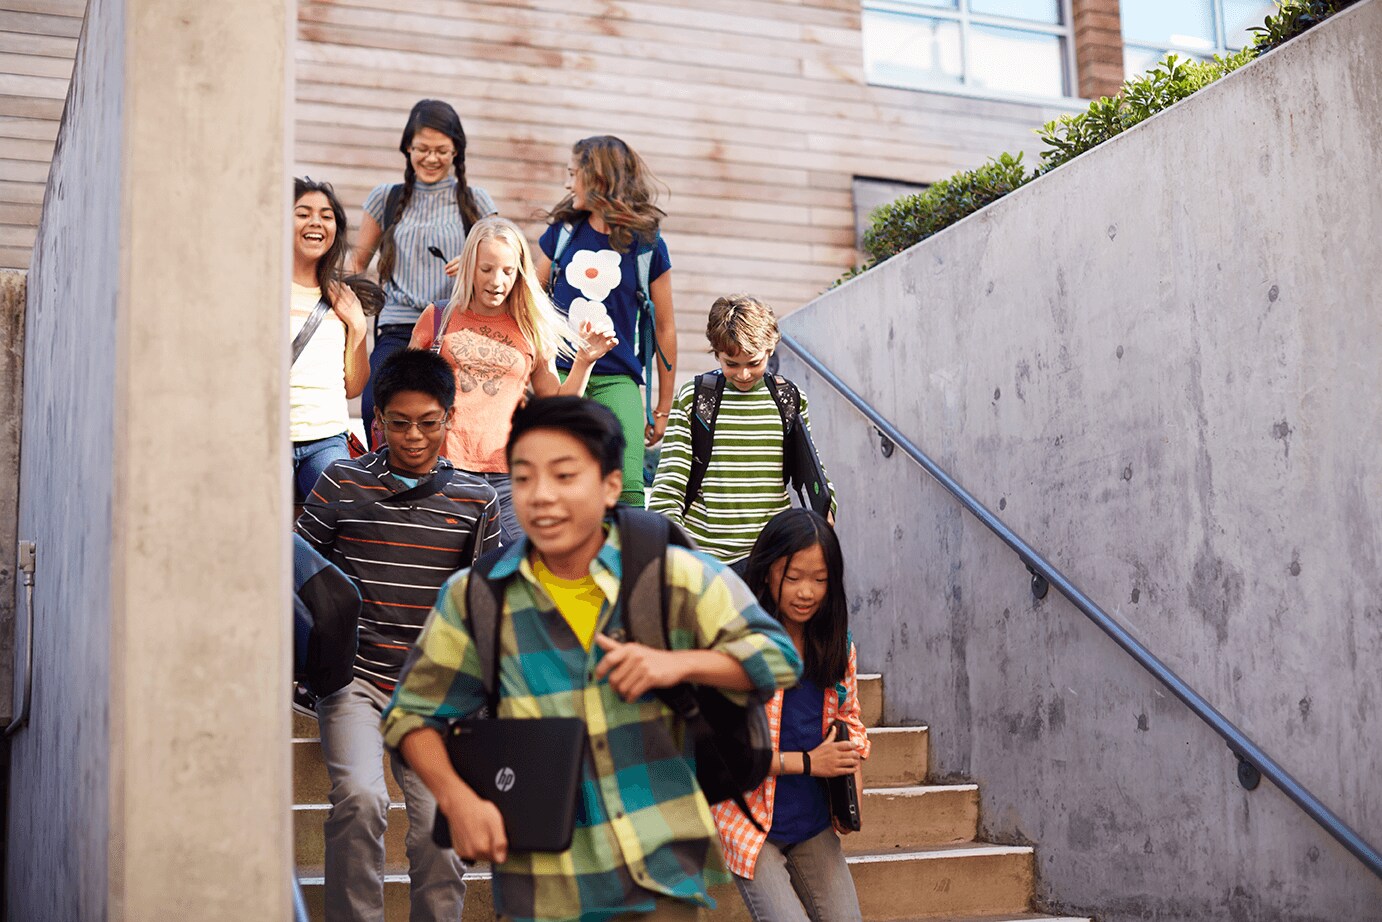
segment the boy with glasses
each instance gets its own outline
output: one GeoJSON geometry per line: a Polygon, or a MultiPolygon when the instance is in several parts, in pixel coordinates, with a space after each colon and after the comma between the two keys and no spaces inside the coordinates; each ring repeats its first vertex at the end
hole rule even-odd
{"type": "MultiPolygon", "coordinates": [[[[384,918],[384,837],[389,799],[382,768],[384,746],[379,719],[393,692],[406,657],[446,579],[499,542],[498,505],[494,489],[479,479],[456,470],[439,456],[454,399],[454,376],[444,360],[426,351],[404,350],[388,358],[374,378],[375,416],[386,437],[384,448],[353,460],[336,461],[320,476],[295,530],[355,582],[362,598],[358,648],[352,684],[316,702],[322,749],[331,782],[331,809],[325,824],[325,901],[327,922],[384,918]]],[[[464,897],[463,866],[454,853],[436,848],[429,835],[436,801],[419,778],[394,756],[391,767],[405,797],[410,828],[406,839],[411,885],[412,918],[459,922],[464,897]]]]}

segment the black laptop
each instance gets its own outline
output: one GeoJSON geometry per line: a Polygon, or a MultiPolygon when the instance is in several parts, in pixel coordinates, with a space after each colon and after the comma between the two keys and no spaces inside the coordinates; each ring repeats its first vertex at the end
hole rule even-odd
{"type": "MultiPolygon", "coordinates": [[[[454,721],[445,734],[446,749],[457,774],[482,798],[494,802],[503,816],[509,851],[562,852],[571,846],[579,785],[586,742],[586,726],[579,717],[522,719],[506,718],[471,718],[454,721]]],[[[448,820],[438,808],[432,838],[439,847],[452,847],[448,820]]]]}

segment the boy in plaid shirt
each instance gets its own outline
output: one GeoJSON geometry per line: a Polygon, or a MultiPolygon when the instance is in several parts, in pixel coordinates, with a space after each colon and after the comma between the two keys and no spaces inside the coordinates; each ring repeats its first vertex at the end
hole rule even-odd
{"type": "Polygon", "coordinates": [[[619,535],[606,520],[622,489],[622,431],[612,413],[587,399],[560,397],[534,400],[515,414],[507,449],[516,511],[527,537],[508,548],[490,578],[507,583],[499,631],[500,717],[582,717],[589,737],[573,844],[563,853],[509,853],[502,818],[494,805],[479,798],[451,769],[441,734],[445,721],[472,713],[485,702],[480,665],[464,621],[466,571],[445,585],[384,718],[386,742],[398,749],[436,795],[461,858],[494,862],[494,903],[501,918],[514,920],[695,919],[710,902],[706,876],[724,875],[718,835],[691,765],[683,756],[681,727],[651,690],[689,682],[732,690],[769,692],[795,683],[801,668],[795,648],[777,622],[760,609],[741,581],[715,560],[683,548],[669,546],[666,557],[668,651],[614,639],[624,634],[623,614],[615,608],[621,575],[619,535]]]}

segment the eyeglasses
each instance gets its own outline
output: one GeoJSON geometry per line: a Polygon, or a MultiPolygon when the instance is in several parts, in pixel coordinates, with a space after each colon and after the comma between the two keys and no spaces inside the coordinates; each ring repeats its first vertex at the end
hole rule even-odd
{"type": "Polygon", "coordinates": [[[388,431],[398,434],[407,434],[414,426],[424,435],[437,434],[448,419],[444,416],[436,419],[413,420],[385,417],[383,421],[388,431]]]}
{"type": "Polygon", "coordinates": [[[454,155],[456,151],[452,148],[438,148],[434,149],[415,145],[410,147],[410,151],[420,159],[426,159],[431,156],[434,155],[444,160],[450,160],[454,155]]]}

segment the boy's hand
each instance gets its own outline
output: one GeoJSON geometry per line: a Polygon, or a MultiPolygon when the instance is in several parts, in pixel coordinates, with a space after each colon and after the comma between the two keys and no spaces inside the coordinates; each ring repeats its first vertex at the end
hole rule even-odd
{"type": "Polygon", "coordinates": [[[454,804],[449,804],[443,808],[450,827],[453,847],[459,857],[468,862],[485,861],[501,863],[507,859],[507,839],[501,814],[493,803],[471,793],[454,804]]]}
{"type": "Polygon", "coordinates": [[[606,653],[594,671],[597,679],[608,677],[611,686],[626,702],[632,702],[653,688],[665,688],[681,683],[686,677],[677,652],[659,650],[636,643],[621,643],[598,633],[593,640],[606,653]]]}

